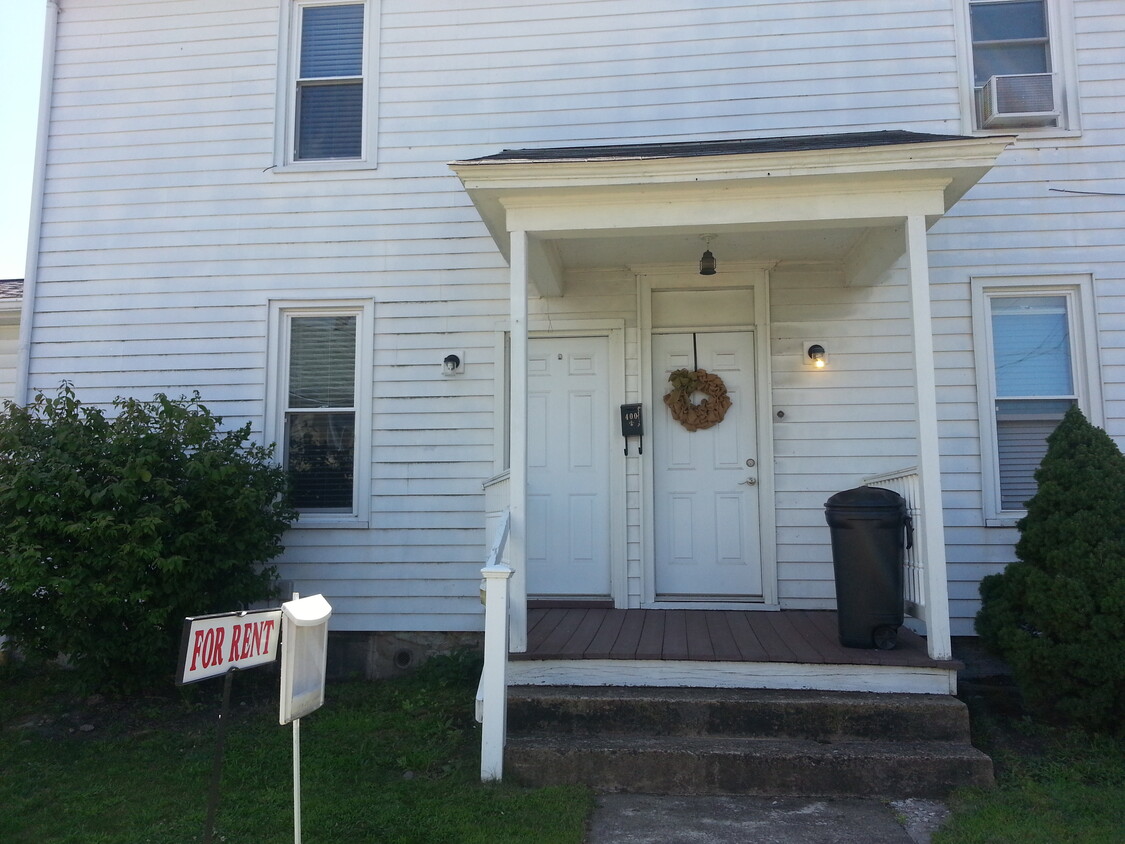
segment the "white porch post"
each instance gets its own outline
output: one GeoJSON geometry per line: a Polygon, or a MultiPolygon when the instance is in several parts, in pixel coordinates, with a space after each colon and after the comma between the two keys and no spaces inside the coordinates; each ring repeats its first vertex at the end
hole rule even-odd
{"type": "Polygon", "coordinates": [[[485,586],[485,641],[486,651],[478,698],[483,697],[479,719],[482,726],[481,759],[481,779],[485,782],[502,780],[504,749],[506,742],[506,710],[508,647],[507,623],[509,616],[509,586],[512,570],[507,566],[493,562],[482,570],[485,586]]]}
{"type": "Polygon", "coordinates": [[[931,311],[925,216],[912,214],[906,221],[906,239],[913,327],[914,371],[918,419],[919,479],[919,505],[924,517],[924,532],[914,541],[923,543],[926,565],[924,574],[928,648],[931,659],[950,659],[951,653],[948,595],[941,486],[932,318],[931,311]]]}
{"type": "Polygon", "coordinates": [[[510,438],[509,483],[511,524],[508,548],[508,560],[514,572],[511,582],[510,627],[510,651],[519,653],[527,650],[526,512],[527,490],[527,419],[528,295],[527,232],[513,230],[510,234],[510,413],[509,426],[510,438]]]}

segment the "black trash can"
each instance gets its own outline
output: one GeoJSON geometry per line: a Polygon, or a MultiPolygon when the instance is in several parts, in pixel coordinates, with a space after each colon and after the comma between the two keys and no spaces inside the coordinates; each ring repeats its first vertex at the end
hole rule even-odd
{"type": "Polygon", "coordinates": [[[826,519],[830,528],[836,588],[839,640],[844,647],[892,649],[897,645],[897,632],[903,621],[903,558],[909,519],[905,500],[893,490],[864,486],[835,494],[825,503],[826,519]]]}

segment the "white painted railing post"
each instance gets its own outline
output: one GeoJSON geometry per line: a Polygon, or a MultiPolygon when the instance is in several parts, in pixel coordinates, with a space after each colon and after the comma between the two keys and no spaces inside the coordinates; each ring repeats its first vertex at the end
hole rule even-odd
{"type": "Polygon", "coordinates": [[[919,506],[918,476],[916,466],[863,479],[863,484],[892,490],[902,496],[906,503],[908,515],[912,519],[915,542],[904,550],[903,578],[905,610],[908,614],[925,623],[928,617],[925,574],[926,566],[925,545],[917,541],[918,537],[925,535],[925,517],[919,506]]]}
{"type": "Polygon", "coordinates": [[[509,583],[513,570],[504,564],[496,563],[483,568],[485,609],[485,658],[480,686],[482,735],[481,752],[481,778],[483,782],[502,780],[504,748],[506,741],[509,583]]]}
{"type": "Polygon", "coordinates": [[[504,749],[506,737],[507,671],[509,645],[510,581],[514,570],[501,562],[510,533],[511,511],[505,511],[499,521],[482,573],[481,599],[485,606],[484,643],[484,664],[477,694],[477,720],[482,724],[481,781],[498,781],[502,778],[504,749]]]}

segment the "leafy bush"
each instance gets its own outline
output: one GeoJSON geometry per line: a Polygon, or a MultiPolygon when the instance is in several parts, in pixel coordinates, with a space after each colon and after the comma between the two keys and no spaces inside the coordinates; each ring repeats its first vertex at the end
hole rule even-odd
{"type": "Polygon", "coordinates": [[[295,514],[284,501],[285,471],[271,463],[272,449],[248,444],[249,425],[233,431],[220,431],[222,420],[199,403],[199,395],[173,400],[159,393],[152,402],[117,398],[112,419],[99,408],[82,405],[66,382],[52,399],[39,394],[27,408],[7,404],[0,416],[0,538],[4,555],[0,564],[0,631],[25,653],[50,658],[62,653],[93,687],[123,690],[140,688],[173,674],[183,617],[236,609],[269,596],[277,573],[264,564],[281,551],[280,537],[295,514]]]}
{"type": "Polygon", "coordinates": [[[985,578],[981,585],[982,606],[975,623],[982,640],[1007,660],[1028,703],[1039,712],[1061,716],[1091,730],[1122,733],[1125,708],[1125,457],[1105,432],[1089,423],[1078,408],[1072,408],[1048,441],[1048,451],[1036,475],[1039,490],[1027,505],[1027,515],[1018,524],[1021,536],[1016,546],[1018,560],[1002,573],[985,578]]]}

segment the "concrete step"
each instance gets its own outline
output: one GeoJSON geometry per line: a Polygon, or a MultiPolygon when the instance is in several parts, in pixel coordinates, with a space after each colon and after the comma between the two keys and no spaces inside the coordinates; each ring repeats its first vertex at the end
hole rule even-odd
{"type": "Polygon", "coordinates": [[[528,733],[586,735],[698,736],[717,735],[769,738],[793,738],[826,741],[869,739],[885,741],[969,741],[969,720],[966,705],[951,696],[937,695],[722,689],[567,687],[513,687],[509,689],[508,728],[510,734],[528,733]]]}
{"type": "Polygon", "coordinates": [[[671,736],[649,737],[623,736],[524,735],[510,737],[505,754],[506,771],[522,783],[535,786],[585,784],[601,791],[685,795],[726,794],[781,796],[847,796],[942,799],[955,787],[966,785],[988,786],[993,782],[991,759],[965,743],[928,741],[908,742],[853,741],[821,742],[804,739],[768,739],[735,737],[671,736]]]}
{"type": "Polygon", "coordinates": [[[640,793],[943,798],[957,786],[992,784],[992,760],[971,746],[967,707],[953,696],[933,695],[692,688],[522,687],[509,689],[505,772],[530,785],[583,783],[603,791],[640,793]]]}

